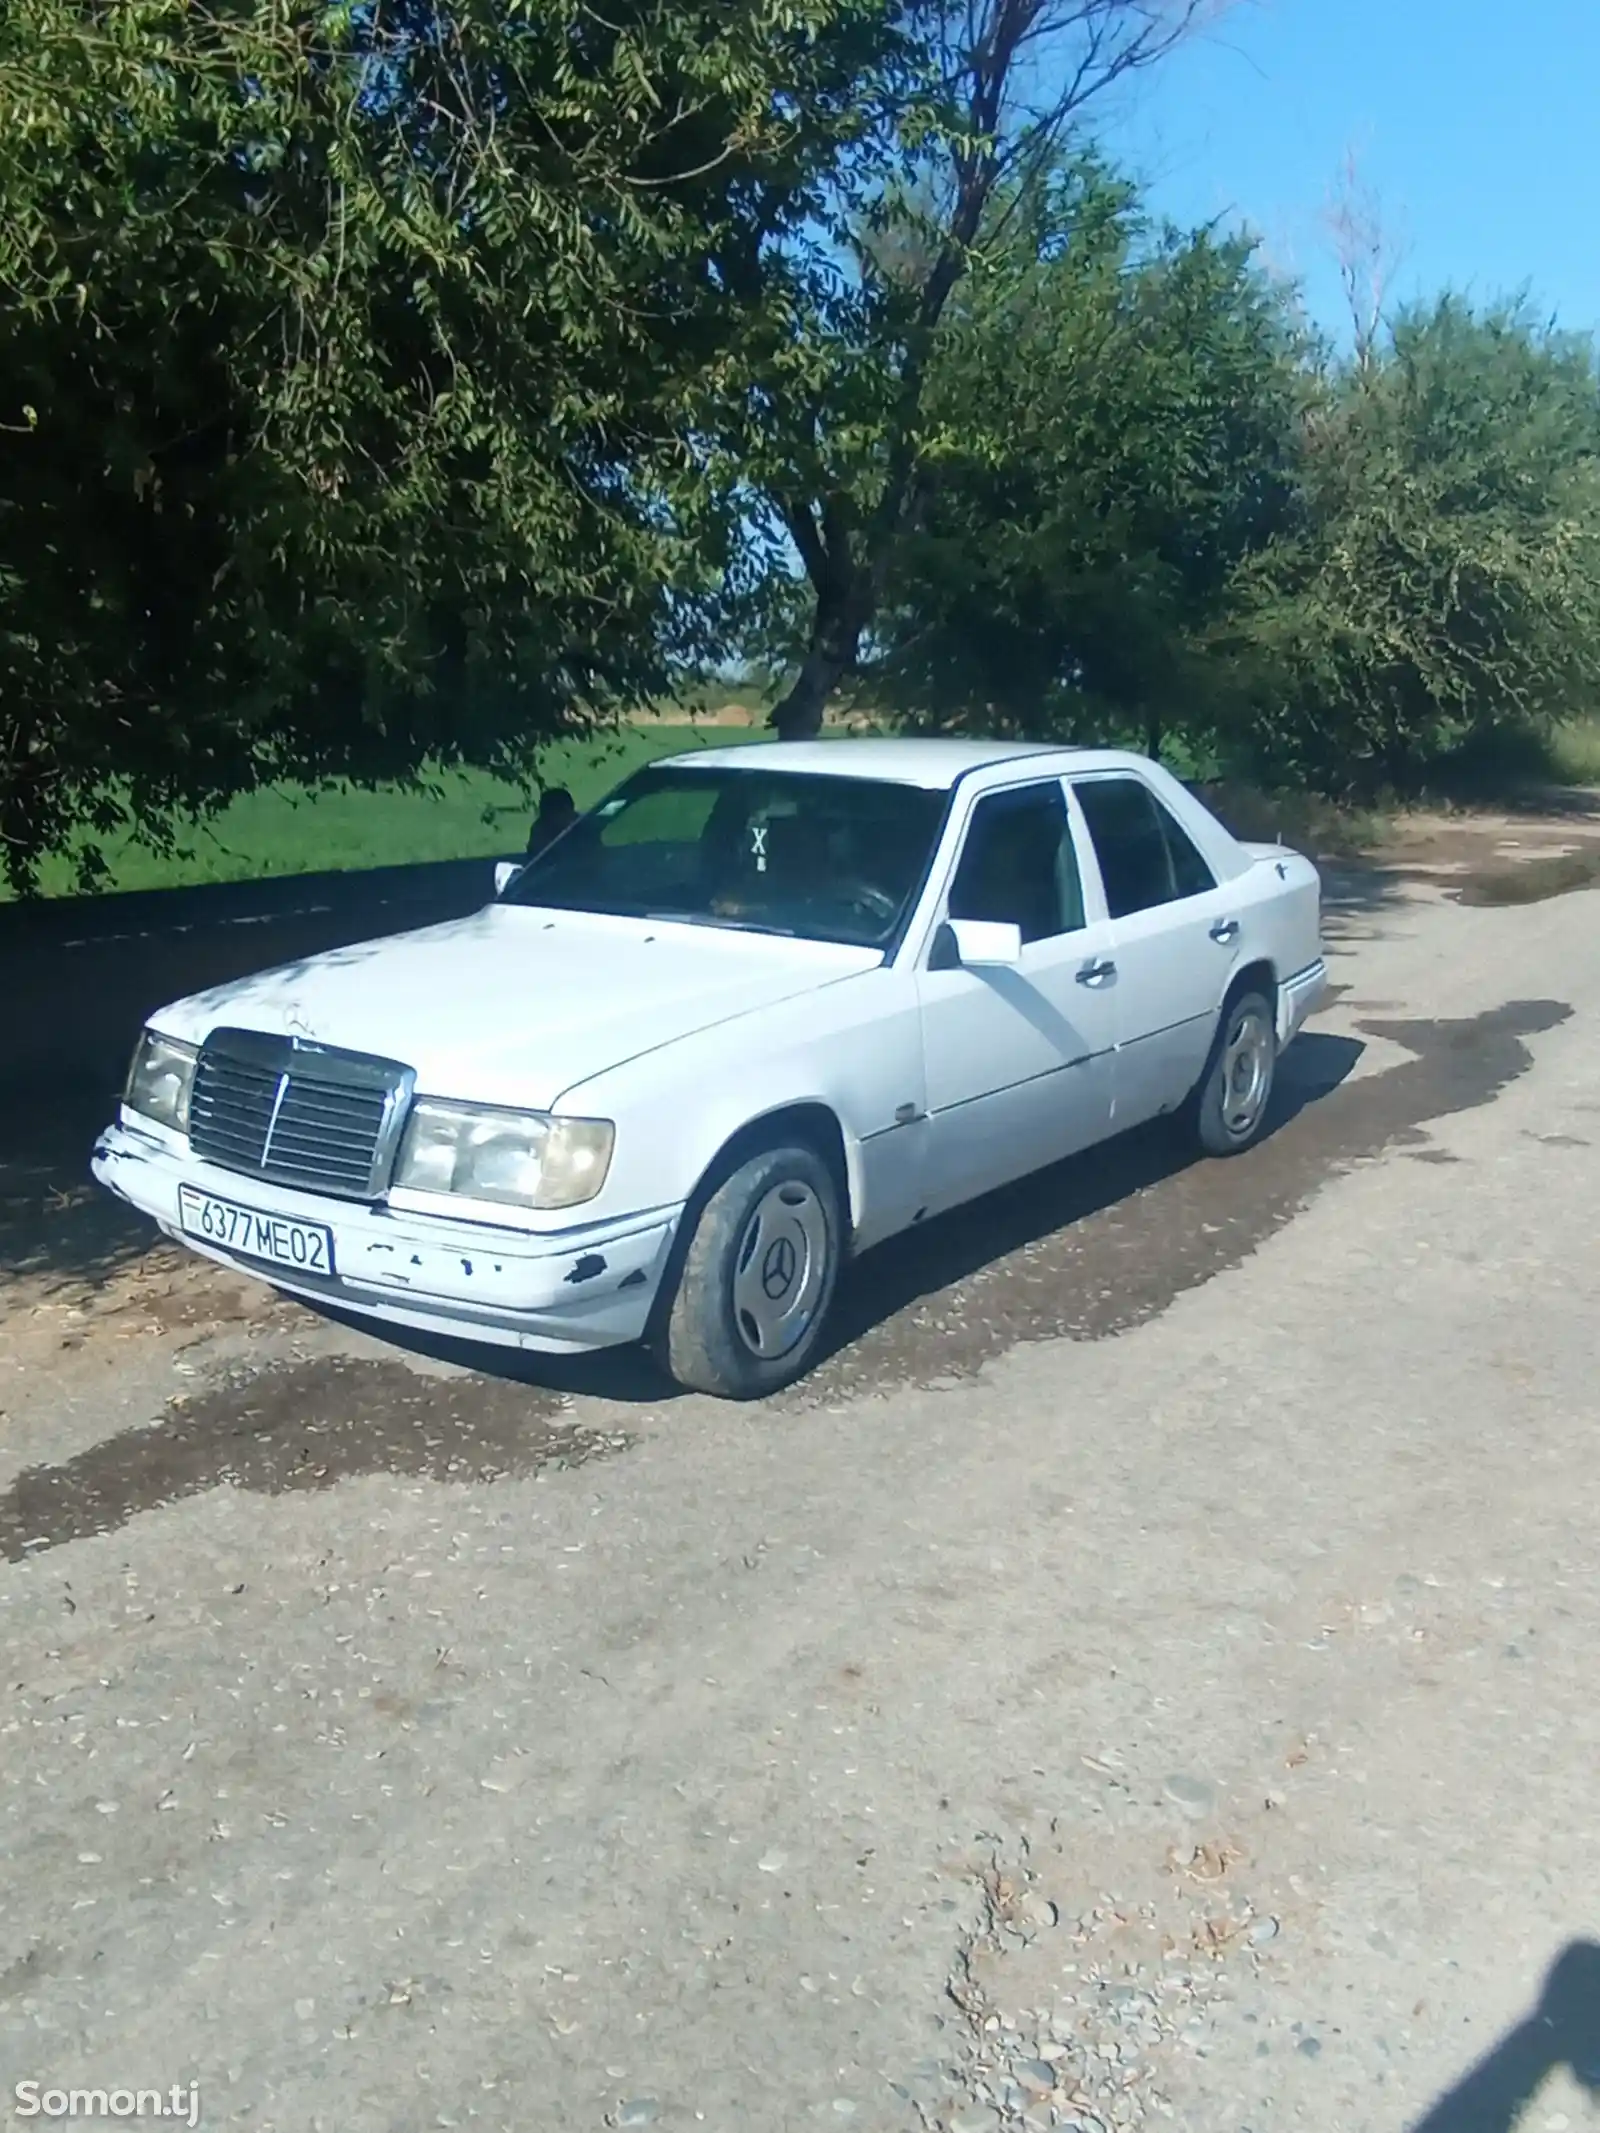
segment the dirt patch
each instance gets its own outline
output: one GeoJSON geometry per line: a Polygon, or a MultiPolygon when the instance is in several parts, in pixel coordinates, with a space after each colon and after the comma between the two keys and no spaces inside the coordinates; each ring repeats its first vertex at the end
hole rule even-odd
{"type": "Polygon", "coordinates": [[[105,1440],[61,1466],[26,1469],[0,1498],[0,1556],[13,1562],[74,1539],[114,1530],[143,1512],[225,1484],[270,1495],[328,1488],[355,1476],[392,1473],[447,1483],[475,1483],[577,1465],[624,1450],[632,1440],[616,1431],[598,1432],[564,1417],[559,1398],[521,1385],[477,1376],[426,1377],[403,1363],[334,1357],[237,1373],[205,1393],[173,1401],[161,1422],[105,1440]]]}
{"type": "Polygon", "coordinates": [[[966,2029],[962,2048],[944,2078],[956,2095],[945,2123],[955,2126],[1052,2126],[1097,2133],[1180,2117],[1173,2101],[1194,2036],[1220,2003],[1248,1989],[1279,1931],[1278,1918],[1230,1883],[1244,1855],[1228,1842],[1174,1846],[1142,1902],[1109,1898],[1082,1874],[1057,1818],[1032,1842],[1019,1834],[973,1870],[981,1901],[977,1925],[963,1940],[945,1990],[966,2029]]]}
{"type": "Polygon", "coordinates": [[[144,1336],[204,1336],[226,1326],[254,1333],[291,1328],[304,1315],[260,1282],[218,1267],[165,1238],[155,1226],[87,1177],[88,1151],[110,1108],[94,1100],[70,1099],[58,1103],[9,1107],[0,1123],[0,1360],[39,1368],[54,1352],[76,1350],[103,1335],[113,1345],[144,1336]]]}
{"type": "Polygon", "coordinates": [[[637,711],[630,715],[630,722],[642,726],[664,725],[721,728],[747,728],[763,724],[767,715],[764,711],[736,704],[686,713],[681,706],[637,711]]]}
{"type": "Polygon", "coordinates": [[[0,1278],[0,1361],[12,1368],[40,1369],[81,1350],[115,1369],[128,1341],[170,1337],[180,1348],[228,1329],[251,1338],[291,1331],[309,1321],[303,1308],[257,1280],[232,1273],[164,1239],[137,1218],[122,1222],[130,1212],[96,1189],[86,1205],[63,1208],[50,1218],[65,1261],[93,1262],[95,1236],[115,1237],[122,1258],[111,1252],[102,1272],[50,1271],[48,1264],[7,1268],[0,1278]]]}
{"type": "Polygon", "coordinates": [[[1250,841],[1284,842],[1305,852],[1324,867],[1364,869],[1398,883],[1410,881],[1443,885],[1469,904],[1536,902],[1600,879],[1600,795],[1579,790],[1545,795],[1540,809],[1523,812],[1414,810],[1390,814],[1342,808],[1307,795],[1277,795],[1242,786],[1210,785],[1195,789],[1235,836],[1250,841]]]}
{"type": "MultiPolygon", "coordinates": [[[[1340,2022],[1283,2004],[1284,1953],[1315,1924],[1315,1902],[1302,1880],[1281,1870],[1270,1830],[1257,1824],[1265,1858],[1227,1840],[1171,1845],[1162,1875],[1142,1861],[1140,1900],[1107,1896],[1085,1877],[1063,1835],[1063,1818],[1055,1818],[1030,1841],[1018,1832],[970,1869],[979,1894],[978,1921],[962,1941],[945,1990],[965,2033],[942,2074],[943,2126],[1050,2128],[1106,2133],[1157,2123],[1194,2123],[1194,2106],[1233,2091],[1225,2122],[1250,2127],[1287,2123],[1296,2072],[1343,2040],[1340,2022]],[[1274,2116],[1260,2115],[1238,2090],[1241,2061],[1252,2069],[1252,2088],[1276,2088],[1274,2116]]],[[[1600,1945],[1575,1940],[1555,1960],[1534,2006],[1413,2127],[1413,2133],[1507,2133],[1557,2068],[1566,2067],[1592,2098],[1600,2086],[1595,2009],[1600,2003],[1600,1945]]],[[[1541,2121],[1552,2129],[1576,2122],[1554,2111],[1541,2121]]],[[[1381,1929],[1370,1937],[1375,1952],[1387,1945],[1381,1929]]]]}
{"type": "MultiPolygon", "coordinates": [[[[680,707],[630,713],[631,722],[640,725],[658,725],[721,729],[767,728],[770,714],[766,707],[733,704],[687,713],[680,707]]],[[[843,707],[830,709],[822,722],[827,732],[875,733],[884,730],[879,716],[872,711],[843,707]]],[[[777,738],[776,733],[769,733],[769,738],[777,738]]]]}
{"type": "Polygon", "coordinates": [[[1465,905],[1532,903],[1600,881],[1600,825],[1582,816],[1523,819],[1498,813],[1469,817],[1420,814],[1393,821],[1372,850],[1371,862],[1393,881],[1429,883],[1465,905]]]}

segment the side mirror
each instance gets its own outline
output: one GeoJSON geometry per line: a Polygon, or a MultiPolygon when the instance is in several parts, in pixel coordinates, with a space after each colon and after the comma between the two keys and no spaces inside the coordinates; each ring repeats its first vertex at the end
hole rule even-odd
{"type": "Polygon", "coordinates": [[[496,862],[494,869],[494,895],[499,897],[522,870],[524,862],[510,861],[496,862]]]}
{"type": "Polygon", "coordinates": [[[1020,927],[1013,923],[953,919],[946,922],[957,958],[963,967],[1013,967],[1020,961],[1022,946],[1020,927]]]}

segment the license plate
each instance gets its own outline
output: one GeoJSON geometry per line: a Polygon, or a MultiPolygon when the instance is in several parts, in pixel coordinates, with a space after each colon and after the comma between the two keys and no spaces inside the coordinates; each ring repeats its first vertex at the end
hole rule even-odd
{"type": "Polygon", "coordinates": [[[334,1272],[333,1240],[329,1228],[253,1210],[185,1185],[179,1188],[179,1222],[184,1233],[239,1255],[302,1272],[331,1277],[334,1272]]]}

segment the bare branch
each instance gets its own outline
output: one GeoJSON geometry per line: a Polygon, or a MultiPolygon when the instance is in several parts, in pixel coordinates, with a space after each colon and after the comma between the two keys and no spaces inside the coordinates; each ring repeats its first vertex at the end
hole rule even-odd
{"type": "Polygon", "coordinates": [[[1363,179],[1354,147],[1347,151],[1325,208],[1324,220],[1331,242],[1352,327],[1356,365],[1364,376],[1374,367],[1388,297],[1404,252],[1384,214],[1378,195],[1363,179]]]}

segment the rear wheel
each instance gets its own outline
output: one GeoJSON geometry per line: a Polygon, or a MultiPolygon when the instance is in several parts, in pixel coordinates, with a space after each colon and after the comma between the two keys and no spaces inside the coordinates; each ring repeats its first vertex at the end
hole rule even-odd
{"type": "Polygon", "coordinates": [[[1188,1123],[1194,1139],[1205,1153],[1216,1156],[1237,1155],[1252,1146],[1264,1132],[1274,1083],[1277,1054],[1275,1013],[1271,1001],[1260,991],[1248,990],[1236,995],[1225,1006],[1211,1054],[1191,1102],[1188,1123]]]}
{"type": "Polygon", "coordinates": [[[764,1149],[738,1166],[716,1187],[699,1212],[654,1344],[658,1359],[676,1381],[687,1388],[738,1401],[761,1397],[796,1381],[810,1366],[820,1345],[842,1258],[842,1201],[832,1169],[815,1150],[800,1144],[764,1149]]]}

